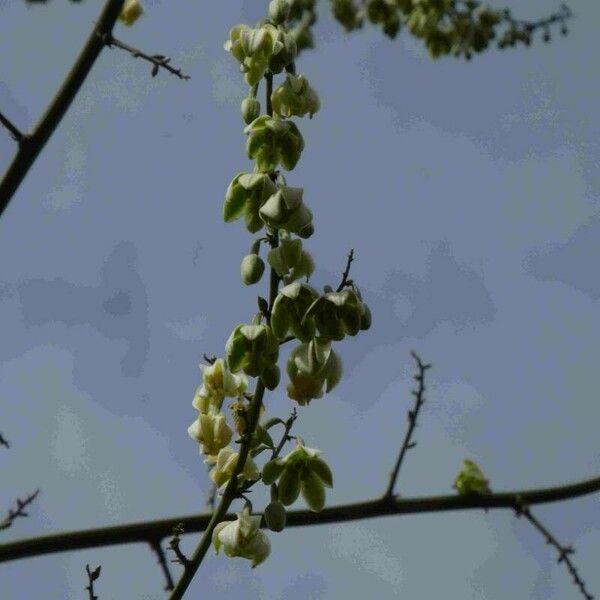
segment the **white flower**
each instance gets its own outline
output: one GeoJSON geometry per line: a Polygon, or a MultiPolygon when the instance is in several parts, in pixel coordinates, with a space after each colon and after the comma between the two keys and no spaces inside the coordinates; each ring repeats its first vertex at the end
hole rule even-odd
{"type": "Polygon", "coordinates": [[[262,562],[270,555],[270,543],[268,538],[260,529],[261,515],[251,516],[249,510],[246,506],[241,512],[237,514],[238,520],[219,523],[213,531],[212,540],[217,554],[222,546],[227,557],[242,557],[252,561],[252,569],[262,562]]]}
{"type": "Polygon", "coordinates": [[[248,381],[245,375],[241,374],[234,374],[225,366],[225,362],[222,358],[218,358],[212,365],[199,364],[203,374],[203,385],[197,390],[192,405],[198,410],[203,413],[208,413],[212,410],[216,411],[220,410],[224,397],[236,397],[244,393],[247,389],[248,381]]]}
{"type": "MultiPolygon", "coordinates": [[[[239,453],[235,452],[231,447],[227,446],[219,451],[215,465],[209,474],[214,483],[219,487],[226,483],[231,477],[236,467],[239,457],[239,453]]],[[[259,472],[256,465],[249,455],[247,458],[240,476],[244,479],[254,480],[259,478],[259,472]]],[[[207,462],[211,462],[209,459],[207,462]]]]}
{"type": "Polygon", "coordinates": [[[215,460],[218,452],[230,442],[233,434],[232,430],[227,424],[224,414],[208,414],[200,413],[198,417],[187,430],[190,437],[202,445],[202,452],[215,460]]]}

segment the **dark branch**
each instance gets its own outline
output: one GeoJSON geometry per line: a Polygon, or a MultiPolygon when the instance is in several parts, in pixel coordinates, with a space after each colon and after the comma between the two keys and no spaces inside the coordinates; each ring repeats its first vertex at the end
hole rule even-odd
{"type": "Polygon", "coordinates": [[[545,537],[547,544],[554,546],[558,552],[558,563],[564,561],[573,579],[573,583],[578,587],[586,600],[594,600],[594,597],[585,589],[585,584],[580,577],[578,572],[568,555],[574,554],[575,550],[569,546],[562,546],[549,530],[535,517],[531,513],[527,505],[520,501],[514,510],[517,517],[523,516],[545,537]]]}
{"type": "Polygon", "coordinates": [[[341,282],[335,292],[341,292],[345,286],[352,284],[352,281],[348,279],[351,264],[354,259],[354,252],[352,248],[348,255],[347,259],[347,263],[345,269],[343,273],[341,282]]]}
{"type": "Polygon", "coordinates": [[[11,447],[10,446],[9,442],[5,439],[1,433],[0,434],[0,446],[4,446],[7,448],[11,447]]]}
{"type": "Polygon", "coordinates": [[[416,446],[416,442],[412,442],[412,436],[417,423],[418,414],[421,407],[425,400],[424,396],[425,388],[424,379],[425,371],[431,367],[431,364],[423,364],[419,356],[412,350],[411,354],[417,363],[418,371],[414,378],[418,383],[418,389],[411,391],[415,398],[414,408],[408,411],[408,419],[409,425],[397,459],[393,470],[390,476],[390,480],[387,488],[384,497],[391,497],[404,457],[407,451],[416,446]]]}
{"type": "MultiPolygon", "coordinates": [[[[172,562],[178,563],[184,566],[184,568],[187,568],[190,562],[186,555],[182,552],[179,545],[180,543],[180,535],[184,535],[183,534],[185,530],[184,526],[182,522],[181,522],[173,526],[172,530],[173,536],[169,543],[169,548],[175,553],[176,557],[172,562]]],[[[173,590],[174,586],[170,589],[173,590]]]]}
{"type": "Polygon", "coordinates": [[[297,417],[297,411],[295,407],[294,407],[290,416],[286,421],[283,435],[277,447],[272,452],[271,460],[276,459],[280,454],[286,442],[292,439],[289,434],[294,423],[297,417]]]}
{"type": "MultiPolygon", "coordinates": [[[[451,495],[408,498],[381,498],[355,503],[328,507],[318,513],[307,510],[290,511],[287,516],[286,527],[320,525],[387,516],[474,509],[513,509],[521,503],[532,505],[568,500],[600,491],[600,476],[572,484],[556,487],[467,496],[451,495]]],[[[213,514],[202,514],[174,518],[56,534],[0,544],[0,562],[59,552],[131,543],[147,543],[151,540],[170,537],[175,524],[182,523],[186,533],[205,531],[213,514]]],[[[235,520],[235,514],[226,514],[220,520],[235,520]]]]}
{"type": "Polygon", "coordinates": [[[165,553],[161,545],[161,540],[154,540],[151,542],[149,542],[152,549],[156,553],[159,565],[160,565],[164,575],[166,582],[164,589],[166,591],[170,591],[174,589],[174,584],[167,561],[165,553]]]}
{"type": "Polygon", "coordinates": [[[99,578],[101,570],[101,566],[99,566],[95,569],[93,571],[89,569],[89,564],[86,564],[86,572],[88,576],[88,584],[85,588],[89,593],[89,600],[98,600],[98,596],[94,595],[94,584],[93,582],[99,578]]]}
{"type": "Polygon", "coordinates": [[[0,123],[8,130],[15,141],[20,142],[24,137],[20,130],[7,118],[0,112],[0,123]]]}
{"type": "Polygon", "coordinates": [[[39,154],[65,114],[82,85],[103,48],[104,44],[101,38],[105,33],[110,33],[123,5],[124,0],[107,0],[103,10],[96,24],[78,58],[56,95],[49,105],[45,113],[32,133],[22,138],[18,150],[3,179],[0,183],[0,217],[39,154]]]}
{"type": "Polygon", "coordinates": [[[24,510],[29,506],[38,495],[40,491],[39,488],[24,500],[17,498],[16,504],[18,508],[14,509],[9,509],[8,515],[0,522],[0,530],[8,529],[18,517],[27,517],[28,513],[24,510]]]}
{"type": "Polygon", "coordinates": [[[171,59],[162,55],[149,55],[140,50],[129,45],[113,37],[111,33],[104,33],[102,39],[108,48],[116,47],[122,49],[130,53],[135,58],[139,57],[149,62],[153,65],[152,72],[153,77],[157,75],[160,68],[163,68],[183,80],[189,80],[190,76],[183,74],[180,69],[176,69],[169,64],[171,59]]]}

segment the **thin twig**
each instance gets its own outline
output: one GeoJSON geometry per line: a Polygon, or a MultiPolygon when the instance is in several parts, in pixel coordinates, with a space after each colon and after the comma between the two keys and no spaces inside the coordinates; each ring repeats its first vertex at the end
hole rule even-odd
{"type": "Polygon", "coordinates": [[[123,6],[124,0],[107,0],[101,14],[80,54],[57,93],[50,103],[45,113],[31,134],[23,137],[16,154],[0,184],[0,217],[4,211],[41,151],[62,119],[81,87],[100,53],[104,47],[101,36],[112,31],[115,22],[123,6]]]}
{"type": "Polygon", "coordinates": [[[271,460],[276,459],[280,454],[286,442],[292,439],[289,435],[291,429],[297,417],[297,411],[295,407],[294,407],[290,416],[286,421],[285,426],[284,432],[278,446],[274,449],[272,453],[271,460]]]}
{"type": "Polygon", "coordinates": [[[594,597],[586,590],[585,585],[569,556],[576,552],[571,546],[562,546],[550,531],[532,514],[527,505],[517,498],[514,510],[517,517],[523,516],[545,537],[547,544],[554,546],[557,550],[559,555],[557,562],[560,563],[564,561],[573,579],[573,583],[578,587],[586,600],[594,600],[594,597]]]}
{"type": "Polygon", "coordinates": [[[10,448],[10,446],[9,442],[5,439],[1,433],[0,434],[0,446],[5,446],[6,448],[10,448]]]}
{"type": "Polygon", "coordinates": [[[13,522],[19,517],[27,517],[28,513],[24,510],[38,495],[41,490],[38,489],[30,495],[24,500],[17,498],[16,503],[17,507],[15,511],[15,509],[9,509],[8,515],[0,523],[0,530],[5,530],[12,526],[13,522]]]}
{"type": "Polygon", "coordinates": [[[418,369],[418,373],[413,377],[418,383],[418,389],[411,392],[415,398],[414,408],[408,411],[408,428],[393,470],[390,476],[390,480],[387,488],[384,497],[392,497],[394,487],[405,455],[408,450],[416,446],[416,442],[412,442],[412,436],[417,424],[417,418],[420,409],[425,400],[424,396],[425,388],[424,377],[425,373],[432,365],[423,363],[418,355],[412,350],[411,354],[417,363],[418,369]]]}
{"type": "MultiPolygon", "coordinates": [[[[355,503],[326,507],[319,513],[308,510],[288,511],[286,527],[297,527],[335,523],[379,517],[473,509],[514,509],[518,498],[529,506],[539,504],[563,501],[590,494],[600,492],[600,476],[571,484],[554,487],[512,491],[482,495],[451,495],[404,498],[377,498],[355,503]]],[[[41,536],[0,544],[0,562],[9,561],[53,553],[132,543],[148,543],[151,539],[171,537],[174,524],[181,523],[188,534],[205,531],[214,516],[210,514],[195,514],[152,521],[142,522],[41,536]]],[[[235,513],[224,514],[221,520],[235,520],[235,513]]]]}
{"type": "Polygon", "coordinates": [[[20,130],[6,117],[0,112],[0,123],[8,130],[15,141],[20,142],[24,136],[20,130]]]}
{"type": "Polygon", "coordinates": [[[351,249],[347,257],[347,261],[345,269],[343,273],[341,282],[335,292],[339,292],[343,290],[343,288],[349,285],[352,285],[352,281],[348,279],[351,264],[354,259],[354,251],[355,250],[351,249]]]}
{"type": "Polygon", "coordinates": [[[166,582],[164,589],[166,591],[170,591],[174,588],[174,584],[166,558],[165,553],[161,545],[160,539],[156,539],[148,543],[157,556],[158,562],[163,572],[166,582]]]}
{"type": "Polygon", "coordinates": [[[101,566],[98,566],[95,570],[90,570],[89,564],[86,564],[86,572],[88,576],[88,584],[85,588],[89,593],[89,600],[98,600],[98,596],[94,595],[94,584],[93,582],[99,578],[101,570],[101,566]]]}
{"type": "MultiPolygon", "coordinates": [[[[178,523],[177,525],[173,526],[172,530],[173,536],[169,543],[169,548],[176,554],[176,559],[172,559],[171,563],[172,562],[178,563],[184,566],[184,568],[187,568],[190,562],[186,555],[182,552],[179,546],[180,542],[180,537],[185,531],[183,523],[178,523]]],[[[175,589],[172,586],[171,590],[175,589]]]]}
{"type": "Polygon", "coordinates": [[[139,57],[149,62],[153,65],[152,72],[153,77],[157,75],[160,68],[163,68],[183,80],[189,80],[190,76],[183,74],[181,70],[173,67],[169,64],[171,59],[160,54],[150,55],[115,38],[112,34],[107,32],[102,35],[102,40],[107,47],[111,48],[116,47],[124,50],[130,53],[132,57],[137,58],[139,57]]]}

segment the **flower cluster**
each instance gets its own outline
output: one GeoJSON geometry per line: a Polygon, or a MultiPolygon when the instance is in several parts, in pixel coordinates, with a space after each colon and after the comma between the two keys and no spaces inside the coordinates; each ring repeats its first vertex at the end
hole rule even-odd
{"type": "Polygon", "coordinates": [[[262,277],[266,267],[259,250],[264,242],[270,245],[266,260],[271,268],[269,301],[258,297],[259,310],[250,323],[237,324],[225,344],[225,358],[203,369],[203,383],[193,404],[201,413],[188,432],[198,443],[212,469],[209,476],[219,489],[226,485],[224,502],[243,497],[247,505],[234,522],[218,523],[211,536],[217,553],[222,547],[226,555],[247,558],[256,566],[269,555],[269,541],[259,529],[260,517],[252,515],[252,507],[245,494],[259,478],[270,488],[271,500],[263,512],[269,530],[279,532],[285,527],[286,509],[301,495],[312,511],[321,511],[325,504],[325,487],[333,487],[331,471],[315,449],[305,447],[301,439],[288,434],[296,417],[295,410],[287,423],[277,417],[259,425],[264,392],[275,389],[280,383],[279,344],[294,338],[300,343],[291,350],[287,361],[288,397],[302,406],[332,390],[341,378],[342,364],[331,344],[370,326],[370,313],[353,283],[344,281],[343,289],[336,293],[326,286],[323,295],[298,279],[311,277],[316,265],[302,243],[314,233],[312,210],[304,202],[304,188],[289,186],[277,167],[290,171],[295,167],[304,148],[304,139],[292,117],[312,116],[320,109],[319,97],[304,75],[296,75],[294,62],[298,48],[309,46],[308,27],[313,21],[314,0],[273,0],[269,7],[269,18],[252,27],[241,24],[232,28],[225,47],[240,64],[250,88],[240,107],[245,126],[247,156],[255,162],[254,172],[239,172],[227,186],[222,217],[228,223],[244,217],[246,228],[251,234],[264,233],[253,241],[249,253],[241,259],[240,275],[243,285],[255,285],[262,277]],[[255,98],[262,76],[267,79],[267,114],[261,114],[261,103],[255,98]],[[238,397],[232,405],[233,430],[220,410],[225,397],[238,397]],[[278,423],[286,425],[283,437],[276,446],[267,430],[278,423]],[[254,460],[266,449],[272,453],[261,474],[254,460]],[[279,453],[292,437],[299,440],[296,448],[281,459],[279,453]],[[247,377],[257,378],[255,394],[246,394],[247,377]],[[287,70],[284,81],[273,89],[273,75],[287,70]],[[239,453],[230,444],[236,432],[241,436],[239,453]],[[287,26],[299,19],[304,23],[297,28],[287,26]]]}
{"type": "Polygon", "coordinates": [[[300,493],[312,511],[321,511],[325,504],[325,487],[333,487],[332,473],[328,465],[320,456],[320,451],[316,449],[305,447],[302,443],[298,443],[297,447],[285,457],[269,461],[264,465],[262,476],[264,483],[268,485],[278,482],[278,499],[284,505],[289,505],[296,501],[300,493]]]}
{"type": "Polygon", "coordinates": [[[484,52],[496,38],[498,48],[502,49],[520,43],[531,45],[533,31],[542,29],[544,41],[550,41],[550,24],[560,23],[560,30],[564,36],[567,32],[565,22],[572,14],[563,4],[560,11],[543,20],[534,22],[517,21],[511,17],[510,11],[496,10],[486,6],[477,0],[458,2],[454,0],[367,0],[360,3],[356,0],[330,0],[331,10],[334,17],[348,32],[362,27],[365,19],[375,25],[381,26],[383,33],[393,39],[404,26],[414,36],[423,40],[432,58],[449,55],[462,56],[468,60],[476,53],[484,52]],[[502,26],[505,30],[500,34],[502,26]]]}

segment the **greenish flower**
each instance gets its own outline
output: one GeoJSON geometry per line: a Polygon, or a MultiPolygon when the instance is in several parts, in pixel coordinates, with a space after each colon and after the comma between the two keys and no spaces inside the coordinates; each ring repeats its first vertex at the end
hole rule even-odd
{"type": "Polygon", "coordinates": [[[325,487],[333,488],[332,474],[328,465],[320,456],[320,450],[306,447],[299,442],[296,448],[284,458],[280,458],[270,461],[265,465],[262,475],[263,482],[268,486],[278,480],[278,497],[280,502],[287,506],[291,505],[301,494],[311,510],[318,512],[323,509],[325,502],[325,487]]]}
{"type": "Polygon", "coordinates": [[[313,318],[320,335],[325,338],[338,341],[342,340],[345,335],[355,336],[363,325],[367,323],[369,318],[366,314],[366,310],[354,289],[345,289],[339,292],[328,292],[314,301],[305,314],[305,319],[313,318]]]}
{"type": "Polygon", "coordinates": [[[225,50],[231,53],[240,63],[240,68],[245,74],[246,83],[252,86],[258,83],[263,76],[269,65],[269,59],[283,48],[283,44],[278,39],[279,33],[276,27],[270,24],[264,24],[254,29],[244,24],[240,24],[233,27],[230,31],[229,40],[224,43],[225,50]]]}
{"type": "Polygon", "coordinates": [[[303,75],[288,74],[285,81],[274,90],[271,96],[273,111],[284,118],[294,116],[302,117],[308,113],[311,118],[319,110],[320,104],[317,94],[303,75]]]}
{"type": "Polygon", "coordinates": [[[477,494],[485,494],[490,493],[489,483],[479,466],[472,460],[467,459],[463,461],[463,468],[456,478],[453,486],[460,495],[477,494]]]}
{"type": "Polygon", "coordinates": [[[263,222],[270,227],[280,229],[284,229],[289,232],[299,234],[308,227],[312,225],[312,213],[309,208],[305,206],[302,199],[303,195],[303,188],[299,188],[282,186],[276,192],[272,194],[259,210],[259,215],[263,222]]]}
{"type": "Polygon", "coordinates": [[[270,555],[270,542],[265,533],[260,530],[261,515],[251,516],[249,510],[246,506],[237,516],[237,521],[228,521],[217,524],[213,531],[212,542],[217,554],[222,547],[227,557],[241,557],[252,561],[252,569],[262,562],[270,555]]]}
{"type": "Polygon", "coordinates": [[[274,335],[280,340],[284,339],[290,330],[296,338],[304,342],[309,342],[314,336],[316,331],[315,324],[313,319],[302,320],[309,307],[318,296],[317,291],[307,284],[301,284],[296,282],[283,287],[279,292],[273,305],[271,317],[271,325],[274,335]]]}
{"type": "Polygon", "coordinates": [[[326,393],[330,392],[340,381],[342,373],[342,365],[341,360],[336,353],[332,350],[330,341],[323,338],[314,338],[310,342],[299,345],[291,351],[287,363],[287,371],[290,381],[287,387],[288,397],[297,401],[301,406],[309,403],[311,399],[322,397],[324,384],[326,393]]]}
{"type": "Polygon", "coordinates": [[[249,376],[260,376],[265,368],[269,368],[276,364],[279,352],[279,343],[270,328],[266,324],[255,325],[239,324],[230,335],[225,347],[228,365],[234,373],[241,369],[249,376]]]}
{"type": "Polygon", "coordinates": [[[241,172],[232,180],[227,189],[223,210],[224,222],[232,222],[244,215],[247,229],[253,234],[258,231],[265,225],[259,215],[259,210],[271,195],[278,189],[266,173],[251,173],[241,172]]]}
{"type": "Polygon", "coordinates": [[[310,253],[302,248],[302,243],[301,239],[294,239],[282,237],[278,247],[270,250],[267,256],[267,261],[270,265],[280,277],[285,278],[287,283],[291,282],[302,277],[309,277],[313,272],[315,267],[314,262],[310,253]]]}
{"type": "Polygon", "coordinates": [[[304,148],[304,140],[296,125],[290,121],[283,120],[265,115],[261,115],[243,130],[248,136],[246,148],[249,159],[255,159],[258,171],[263,173],[273,171],[279,163],[288,171],[293,169],[297,163],[304,148]]]}

